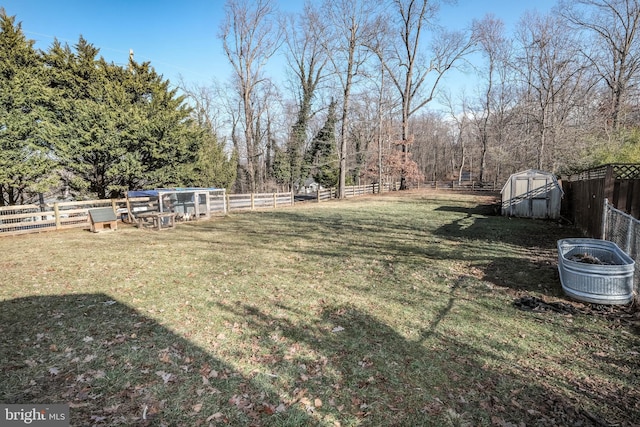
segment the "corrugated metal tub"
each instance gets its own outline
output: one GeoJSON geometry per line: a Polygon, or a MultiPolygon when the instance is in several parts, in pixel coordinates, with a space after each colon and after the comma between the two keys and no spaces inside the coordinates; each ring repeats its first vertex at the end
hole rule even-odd
{"type": "Polygon", "coordinates": [[[574,239],[565,239],[557,241],[558,251],[558,267],[563,290],[568,296],[582,301],[600,304],[627,304],[633,299],[633,279],[635,262],[614,243],[604,240],[580,238],[574,239]]]}

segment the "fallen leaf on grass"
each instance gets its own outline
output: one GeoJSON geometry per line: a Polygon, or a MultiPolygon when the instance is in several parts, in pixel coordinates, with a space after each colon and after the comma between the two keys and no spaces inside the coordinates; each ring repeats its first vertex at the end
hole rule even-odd
{"type": "Polygon", "coordinates": [[[164,371],[156,371],[155,373],[163,379],[165,385],[166,384],[173,380],[173,375],[164,371]]]}
{"type": "Polygon", "coordinates": [[[226,417],[221,412],[217,412],[213,414],[206,419],[206,422],[217,421],[225,421],[226,417]]]}
{"type": "Polygon", "coordinates": [[[171,363],[171,357],[168,351],[161,351],[159,354],[159,360],[164,363],[171,363]]]}
{"type": "Polygon", "coordinates": [[[73,409],[78,408],[85,407],[90,405],[90,403],[86,402],[67,402],[68,406],[73,409]]]}

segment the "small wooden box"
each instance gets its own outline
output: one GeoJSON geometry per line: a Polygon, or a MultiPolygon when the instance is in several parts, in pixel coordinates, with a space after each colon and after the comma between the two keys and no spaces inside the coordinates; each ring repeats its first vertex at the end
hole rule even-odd
{"type": "Polygon", "coordinates": [[[106,208],[96,208],[88,210],[90,219],[92,232],[98,232],[108,230],[117,230],[117,218],[115,213],[112,208],[108,207],[106,208]]]}

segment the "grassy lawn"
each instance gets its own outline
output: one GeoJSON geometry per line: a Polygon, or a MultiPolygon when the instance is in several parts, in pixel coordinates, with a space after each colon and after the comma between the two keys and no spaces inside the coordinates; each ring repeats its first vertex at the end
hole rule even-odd
{"type": "Polygon", "coordinates": [[[555,426],[638,425],[640,418],[640,316],[635,308],[595,307],[564,299],[558,278],[556,240],[577,235],[575,230],[551,222],[505,218],[493,215],[484,198],[444,193],[403,192],[257,213],[236,214],[206,222],[181,224],[174,230],[155,232],[122,227],[116,232],[100,233],[73,231],[0,238],[0,379],[0,403],[70,403],[72,425],[231,426],[555,426]],[[523,310],[513,303],[524,297],[537,297],[549,303],[562,302],[571,311],[523,310]]]}

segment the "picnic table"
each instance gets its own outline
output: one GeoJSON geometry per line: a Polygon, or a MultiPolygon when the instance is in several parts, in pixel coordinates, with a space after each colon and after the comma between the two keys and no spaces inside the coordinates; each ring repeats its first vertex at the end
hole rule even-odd
{"type": "Polygon", "coordinates": [[[138,225],[141,226],[146,226],[158,230],[158,231],[173,228],[175,228],[175,220],[176,214],[169,212],[162,213],[152,212],[147,212],[136,215],[139,220],[138,225]]]}

